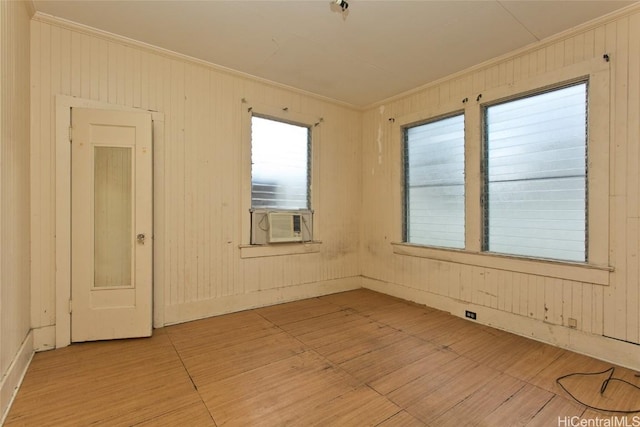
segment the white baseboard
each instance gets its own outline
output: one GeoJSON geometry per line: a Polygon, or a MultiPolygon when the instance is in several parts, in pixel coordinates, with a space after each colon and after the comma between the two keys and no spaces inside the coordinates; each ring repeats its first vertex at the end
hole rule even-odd
{"type": "Polygon", "coordinates": [[[33,329],[33,340],[35,352],[44,351],[55,349],[56,342],[55,340],[56,336],[56,332],[55,325],[51,325],[33,329]]]}
{"type": "Polygon", "coordinates": [[[477,322],[489,326],[592,357],[634,370],[640,371],[640,345],[625,342],[557,325],[546,323],[541,321],[483,306],[463,302],[447,297],[393,283],[381,281],[375,279],[362,277],[362,287],[448,312],[464,319],[464,310],[471,310],[477,313],[477,322]]]}
{"type": "Polygon", "coordinates": [[[33,334],[30,330],[10,365],[0,384],[0,426],[4,423],[5,418],[20,386],[34,353],[33,346],[33,334]]]}
{"type": "Polygon", "coordinates": [[[174,324],[250,309],[308,298],[362,288],[362,276],[355,276],[351,277],[296,285],[254,292],[246,294],[227,296],[209,300],[166,306],[164,315],[165,325],[174,324]]]}

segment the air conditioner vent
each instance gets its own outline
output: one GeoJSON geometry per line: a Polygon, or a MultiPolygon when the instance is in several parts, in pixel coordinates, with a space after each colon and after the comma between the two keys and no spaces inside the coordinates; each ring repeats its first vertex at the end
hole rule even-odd
{"type": "Polygon", "coordinates": [[[269,224],[269,230],[268,235],[270,243],[277,242],[293,242],[302,240],[301,225],[301,218],[300,214],[288,212],[271,212],[268,214],[269,224]]]}

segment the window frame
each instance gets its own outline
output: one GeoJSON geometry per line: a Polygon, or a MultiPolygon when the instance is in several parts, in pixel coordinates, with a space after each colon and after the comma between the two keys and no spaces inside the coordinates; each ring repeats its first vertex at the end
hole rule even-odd
{"type": "MultiPolygon", "coordinates": [[[[251,127],[251,133],[253,128],[253,118],[256,117],[258,118],[295,126],[305,128],[307,129],[306,154],[307,158],[306,167],[306,174],[307,178],[306,189],[306,206],[302,208],[268,207],[253,206],[253,157],[251,157],[251,183],[252,187],[251,202],[251,209],[261,209],[277,211],[296,210],[296,209],[305,210],[313,210],[312,199],[312,188],[311,184],[312,172],[312,148],[313,144],[312,139],[312,131],[313,125],[283,119],[254,112],[253,109],[250,113],[251,127]]],[[[253,139],[250,135],[250,143],[251,155],[253,155],[253,139]]]]}
{"type": "Polygon", "coordinates": [[[320,183],[319,168],[319,147],[321,143],[321,121],[318,117],[303,113],[286,107],[257,103],[253,103],[243,99],[240,104],[241,144],[236,157],[241,165],[240,171],[235,172],[241,174],[241,188],[233,190],[240,194],[241,204],[241,210],[234,228],[239,231],[239,237],[228,236],[230,244],[232,240],[241,239],[237,245],[240,250],[240,258],[250,258],[312,253],[319,253],[321,244],[321,216],[314,214],[312,229],[313,242],[301,242],[281,243],[270,245],[251,245],[252,178],[251,151],[252,147],[251,134],[252,119],[253,115],[309,128],[308,183],[309,210],[315,212],[319,206],[320,183]]]}
{"type": "MultiPolygon", "coordinates": [[[[402,225],[402,189],[395,200],[398,207],[393,218],[396,225],[391,245],[394,254],[462,264],[472,267],[489,268],[517,273],[534,274],[580,282],[586,282],[607,286],[614,267],[610,265],[609,248],[609,237],[614,231],[609,222],[610,211],[609,172],[614,159],[610,158],[610,64],[601,58],[594,58],[555,70],[488,88],[463,87],[459,93],[460,102],[449,102],[434,106],[427,110],[394,118],[393,141],[400,157],[402,147],[402,125],[418,121],[463,107],[465,112],[465,222],[466,246],[465,250],[430,247],[403,242],[402,225]],[[483,234],[483,222],[481,198],[483,182],[481,164],[483,146],[482,107],[508,98],[517,98],[582,80],[589,80],[587,108],[587,147],[588,151],[587,176],[587,262],[564,261],[487,252],[482,250],[483,234]]],[[[402,171],[395,178],[402,188],[402,171]]],[[[398,158],[396,164],[401,165],[404,159],[398,158]]]]}
{"type": "Polygon", "coordinates": [[[589,213],[589,159],[590,155],[589,138],[589,124],[591,119],[589,109],[590,84],[589,76],[583,76],[538,89],[534,89],[503,98],[481,103],[481,178],[482,182],[481,199],[481,215],[482,221],[481,250],[486,253],[535,259],[543,259],[558,262],[573,262],[589,264],[589,224],[591,220],[589,213]],[[585,127],[585,159],[584,163],[585,181],[585,230],[584,241],[585,261],[574,261],[557,258],[549,258],[515,254],[507,252],[492,251],[488,248],[490,243],[489,234],[489,213],[491,208],[489,204],[489,142],[488,138],[489,126],[487,119],[488,109],[492,107],[537,96],[571,87],[580,85],[585,84],[586,100],[585,98],[585,107],[586,122],[585,127]]]}
{"type": "Polygon", "coordinates": [[[426,118],[418,121],[407,123],[403,121],[400,126],[402,146],[402,242],[427,247],[439,248],[451,250],[464,250],[466,247],[466,153],[466,140],[462,146],[465,152],[463,162],[463,185],[465,192],[463,199],[463,228],[465,228],[462,248],[442,246],[409,242],[409,197],[408,193],[409,161],[409,146],[408,133],[409,129],[434,123],[456,117],[462,116],[464,131],[466,117],[464,109],[458,108],[458,109],[426,118]]]}

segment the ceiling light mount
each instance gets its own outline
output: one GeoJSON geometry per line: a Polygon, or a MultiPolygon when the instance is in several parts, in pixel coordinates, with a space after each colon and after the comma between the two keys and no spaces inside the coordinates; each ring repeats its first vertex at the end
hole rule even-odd
{"type": "Polygon", "coordinates": [[[336,4],[341,8],[343,12],[347,10],[349,6],[349,3],[345,0],[333,0],[335,4],[336,4]]]}

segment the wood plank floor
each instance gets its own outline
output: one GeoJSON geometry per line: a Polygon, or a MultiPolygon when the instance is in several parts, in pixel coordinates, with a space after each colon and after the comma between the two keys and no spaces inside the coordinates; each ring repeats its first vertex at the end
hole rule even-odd
{"type": "MultiPolygon", "coordinates": [[[[416,426],[508,426],[513,425],[558,426],[558,417],[606,418],[613,415],[595,412],[573,401],[555,382],[556,377],[574,372],[593,372],[608,369],[610,364],[484,326],[445,313],[366,290],[358,290],[201,320],[156,330],[152,338],[75,344],[66,348],[36,354],[4,425],[9,426],[75,426],[96,425],[119,426],[416,426]]],[[[567,379],[587,402],[623,408],[638,406],[640,398],[636,390],[613,390],[604,397],[599,394],[601,378],[585,377],[567,379]]],[[[629,369],[616,368],[616,376],[640,385],[640,379],[629,369]]]]}

